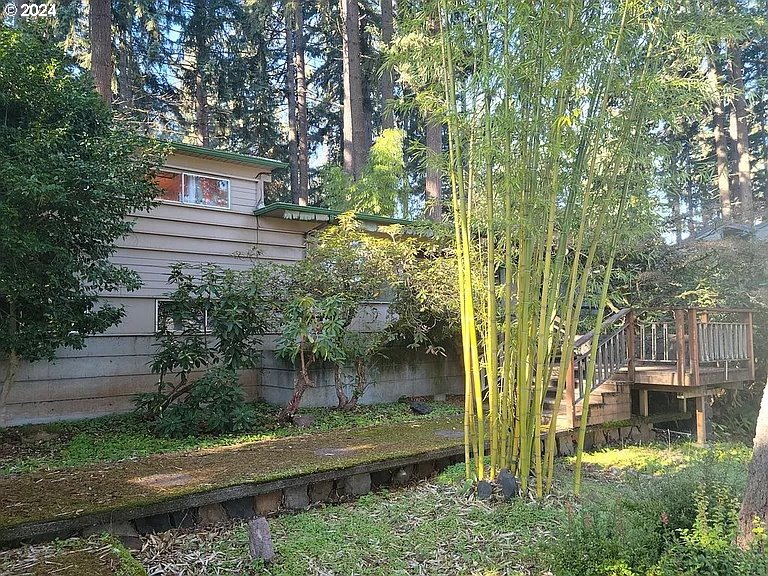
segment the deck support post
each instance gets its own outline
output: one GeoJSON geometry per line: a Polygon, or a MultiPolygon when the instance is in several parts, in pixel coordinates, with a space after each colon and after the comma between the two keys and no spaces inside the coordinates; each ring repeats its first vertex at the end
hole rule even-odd
{"type": "Polygon", "coordinates": [[[649,394],[648,390],[639,390],[640,415],[645,417],[649,416],[649,394]]]}
{"type": "Polygon", "coordinates": [[[696,441],[697,445],[702,446],[706,445],[707,439],[707,429],[709,418],[709,414],[710,410],[707,396],[701,396],[696,398],[696,441]]]}
{"type": "Polygon", "coordinates": [[[635,377],[636,338],[635,331],[636,319],[634,311],[630,311],[625,319],[627,334],[626,332],[627,355],[627,367],[628,379],[631,384],[634,383],[635,377]]]}
{"type": "Polygon", "coordinates": [[[569,425],[571,429],[575,429],[576,425],[575,406],[575,381],[573,356],[572,356],[567,365],[565,394],[566,408],[566,412],[569,425]]]}
{"type": "Polygon", "coordinates": [[[676,383],[679,387],[684,385],[685,372],[686,368],[685,345],[686,336],[685,331],[685,312],[681,309],[674,309],[675,325],[676,349],[676,373],[677,381],[676,383]]]}

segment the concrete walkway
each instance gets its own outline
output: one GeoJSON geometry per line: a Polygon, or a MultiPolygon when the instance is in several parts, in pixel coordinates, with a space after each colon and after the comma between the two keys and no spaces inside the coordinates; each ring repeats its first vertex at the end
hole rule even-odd
{"type": "Polygon", "coordinates": [[[71,469],[20,474],[0,478],[0,544],[49,533],[56,528],[64,532],[68,526],[81,527],[115,518],[137,518],[157,510],[169,511],[188,507],[189,503],[225,501],[240,493],[252,495],[259,492],[259,486],[273,489],[277,482],[312,475],[388,461],[418,461],[419,456],[457,454],[464,443],[461,417],[453,417],[304,435],[179,453],[161,454],[142,458],[71,469]]]}

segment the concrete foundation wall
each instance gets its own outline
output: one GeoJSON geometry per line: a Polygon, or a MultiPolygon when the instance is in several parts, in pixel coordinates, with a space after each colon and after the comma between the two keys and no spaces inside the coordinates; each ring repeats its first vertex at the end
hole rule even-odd
{"type": "MultiPolygon", "coordinates": [[[[386,357],[375,362],[368,375],[369,385],[359,402],[365,404],[394,402],[403,396],[430,396],[438,394],[463,394],[463,372],[460,359],[429,355],[421,351],[405,349],[393,349],[386,352],[386,357]]],[[[263,358],[261,378],[260,397],[273,404],[286,405],[292,395],[295,379],[295,371],[290,364],[276,357],[274,352],[266,351],[263,358]]],[[[328,364],[310,370],[316,386],[307,390],[302,398],[302,406],[312,407],[323,406],[333,406],[337,404],[333,368],[328,364]]],[[[351,394],[351,388],[347,387],[347,395],[351,394]]]]}
{"type": "MultiPolygon", "coordinates": [[[[131,411],[135,394],[154,390],[157,378],[149,368],[155,341],[153,336],[126,336],[95,336],[88,339],[86,348],[79,350],[61,349],[54,362],[21,363],[17,381],[9,394],[7,411],[8,425],[29,424],[88,418],[131,411]]],[[[437,394],[459,394],[463,392],[463,378],[460,362],[411,350],[392,350],[369,371],[370,384],[361,400],[363,404],[393,402],[402,396],[429,396],[437,394]]],[[[249,400],[261,398],[275,405],[285,405],[291,396],[295,379],[295,372],[292,366],[276,357],[272,350],[266,349],[263,354],[261,369],[242,372],[240,381],[249,400]]],[[[307,391],[303,400],[303,406],[333,406],[337,404],[332,367],[326,366],[313,371],[318,386],[307,391]]],[[[0,373],[4,373],[5,366],[0,362],[0,373]]]]}

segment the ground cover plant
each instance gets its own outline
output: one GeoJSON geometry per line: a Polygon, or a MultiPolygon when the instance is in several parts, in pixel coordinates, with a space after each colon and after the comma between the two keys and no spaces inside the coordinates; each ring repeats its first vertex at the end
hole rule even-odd
{"type": "Polygon", "coordinates": [[[238,434],[212,434],[205,436],[188,436],[177,438],[158,437],[147,421],[135,415],[120,415],[80,421],[0,429],[0,476],[38,470],[50,470],[76,467],[101,462],[115,461],[155,454],[239,444],[273,438],[348,428],[357,428],[387,423],[405,422],[420,419],[437,419],[460,415],[462,406],[449,402],[430,402],[432,412],[424,416],[416,416],[411,410],[408,403],[395,403],[372,406],[362,405],[353,412],[321,408],[308,408],[301,411],[315,419],[308,427],[298,427],[277,418],[275,407],[259,402],[253,404],[254,418],[249,428],[238,434]]]}
{"type": "Polygon", "coordinates": [[[595,576],[765,575],[768,559],[760,548],[743,552],[734,545],[738,500],[745,483],[750,450],[738,445],[717,445],[709,451],[685,444],[616,448],[584,455],[584,487],[590,497],[577,499],[572,493],[573,459],[557,460],[554,493],[540,501],[523,497],[504,503],[497,494],[492,501],[478,501],[463,476],[463,465],[455,465],[433,479],[406,489],[373,493],[353,503],[318,508],[302,513],[269,519],[278,559],[270,566],[252,564],[248,558],[248,538],[245,525],[237,522],[213,528],[171,532],[150,537],[139,557],[151,574],[259,574],[277,576],[344,574],[375,575],[431,574],[595,576]]]}

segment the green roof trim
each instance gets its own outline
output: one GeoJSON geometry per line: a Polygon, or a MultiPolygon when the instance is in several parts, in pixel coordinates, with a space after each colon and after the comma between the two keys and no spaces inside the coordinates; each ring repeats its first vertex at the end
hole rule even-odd
{"type": "MultiPolygon", "coordinates": [[[[296,213],[312,215],[316,216],[318,220],[329,221],[337,219],[343,212],[343,211],[311,206],[304,206],[283,202],[277,202],[265,206],[254,211],[254,216],[268,216],[284,218],[286,213],[296,213]]],[[[415,221],[368,214],[356,213],[353,216],[360,221],[384,225],[393,225],[412,226],[415,221]]]]}
{"type": "Polygon", "coordinates": [[[286,163],[275,160],[244,154],[221,150],[213,149],[195,145],[169,141],[164,141],[170,145],[173,151],[190,155],[228,162],[255,166],[274,169],[287,167],[286,163]]]}

